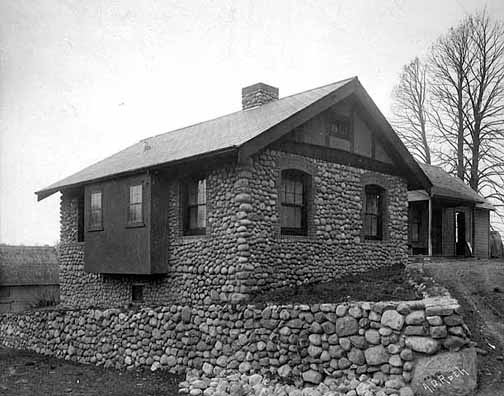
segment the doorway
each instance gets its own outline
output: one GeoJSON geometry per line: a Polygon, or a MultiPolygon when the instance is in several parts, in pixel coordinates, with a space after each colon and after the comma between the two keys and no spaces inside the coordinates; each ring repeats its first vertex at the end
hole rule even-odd
{"type": "Polygon", "coordinates": [[[465,213],[457,211],[455,214],[455,233],[456,255],[459,256],[466,256],[466,247],[465,228],[466,230],[465,223],[465,213]]]}

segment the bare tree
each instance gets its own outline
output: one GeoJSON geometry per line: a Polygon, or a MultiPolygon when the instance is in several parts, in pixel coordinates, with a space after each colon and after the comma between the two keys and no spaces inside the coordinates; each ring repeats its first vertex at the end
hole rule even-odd
{"type": "Polygon", "coordinates": [[[436,130],[439,144],[442,148],[439,154],[439,159],[444,166],[454,170],[457,176],[463,180],[465,179],[465,171],[467,160],[464,154],[465,144],[467,144],[464,122],[464,115],[468,105],[464,92],[465,77],[469,61],[469,29],[464,23],[456,28],[452,28],[446,35],[441,37],[433,46],[429,65],[432,100],[432,107],[431,118],[436,130]]]}
{"type": "Polygon", "coordinates": [[[432,90],[432,107],[431,118],[439,141],[444,147],[444,151],[439,157],[445,165],[456,171],[457,176],[468,183],[474,190],[491,199],[498,206],[504,206],[504,194],[502,188],[504,184],[504,24],[500,21],[492,20],[484,10],[463,20],[460,25],[438,40],[432,48],[429,65],[429,71],[432,90]]]}
{"type": "Polygon", "coordinates": [[[431,156],[430,139],[428,138],[427,129],[428,116],[427,109],[427,90],[426,67],[417,57],[412,61],[403,67],[398,85],[394,89],[392,93],[393,102],[392,107],[393,118],[392,123],[398,134],[413,155],[423,162],[431,165],[431,156]]]}
{"type": "Polygon", "coordinates": [[[466,22],[471,33],[470,61],[464,77],[466,94],[470,104],[465,114],[465,123],[470,136],[468,147],[470,152],[469,184],[475,191],[491,190],[491,196],[504,202],[502,191],[504,170],[504,26],[502,22],[493,22],[484,11],[470,18],[466,22]]]}

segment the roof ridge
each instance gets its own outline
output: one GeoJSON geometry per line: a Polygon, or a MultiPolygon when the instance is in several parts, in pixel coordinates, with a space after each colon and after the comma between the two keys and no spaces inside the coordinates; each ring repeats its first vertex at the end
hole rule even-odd
{"type": "Polygon", "coordinates": [[[164,135],[182,131],[186,129],[191,128],[198,125],[210,122],[242,112],[247,111],[247,112],[259,109],[271,103],[274,103],[289,98],[327,87],[331,85],[338,84],[345,82],[345,81],[350,82],[351,80],[358,79],[357,75],[352,77],[319,86],[319,87],[309,89],[292,94],[267,103],[263,105],[244,110],[244,109],[239,110],[206,120],[185,126],[183,127],[153,135],[139,140],[136,144],[146,141],[149,139],[158,137],[164,135]]]}

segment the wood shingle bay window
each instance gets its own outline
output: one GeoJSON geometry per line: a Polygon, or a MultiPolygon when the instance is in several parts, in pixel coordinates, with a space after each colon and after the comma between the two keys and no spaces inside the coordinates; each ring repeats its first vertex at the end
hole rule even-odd
{"type": "Polygon", "coordinates": [[[90,195],[90,212],[88,228],[91,230],[103,230],[103,220],[102,191],[93,191],[90,195]]]}
{"type": "Polygon", "coordinates": [[[143,224],[143,184],[138,184],[129,186],[129,194],[128,217],[128,225],[134,225],[143,224]]]}
{"type": "Polygon", "coordinates": [[[374,185],[365,186],[365,200],[364,223],[364,231],[365,239],[372,240],[383,240],[383,221],[384,199],[384,191],[381,187],[374,185]]]}
{"type": "Polygon", "coordinates": [[[294,170],[283,170],[281,176],[280,199],[281,209],[280,207],[281,229],[281,234],[286,235],[307,235],[307,181],[308,175],[300,171],[294,170]]]}
{"type": "Polygon", "coordinates": [[[206,201],[206,179],[201,178],[199,179],[194,179],[185,184],[185,190],[184,198],[185,208],[185,212],[184,235],[204,235],[206,231],[207,202],[206,201]]]}

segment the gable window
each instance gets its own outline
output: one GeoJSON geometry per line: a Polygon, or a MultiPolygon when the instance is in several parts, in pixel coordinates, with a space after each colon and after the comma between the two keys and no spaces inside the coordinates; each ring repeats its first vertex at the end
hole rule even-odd
{"type": "Polygon", "coordinates": [[[345,139],[349,139],[350,137],[350,121],[346,119],[334,119],[329,122],[329,136],[345,139]]]}
{"type": "Polygon", "coordinates": [[[308,175],[300,171],[294,170],[284,170],[281,174],[280,201],[281,234],[288,235],[307,235],[307,181],[308,175]]]}
{"type": "Polygon", "coordinates": [[[129,194],[128,217],[128,224],[143,224],[143,184],[138,184],[129,186],[129,194]]]}
{"type": "Polygon", "coordinates": [[[383,220],[384,198],[384,191],[381,187],[374,185],[369,185],[365,187],[365,200],[364,223],[364,229],[365,239],[374,240],[383,240],[383,220]]]}
{"type": "Polygon", "coordinates": [[[203,235],[206,231],[206,217],[207,213],[206,196],[206,179],[202,178],[198,179],[194,179],[188,182],[185,187],[185,195],[184,199],[185,203],[185,214],[184,235],[203,235]]]}
{"type": "Polygon", "coordinates": [[[90,195],[90,207],[89,228],[92,230],[103,230],[103,219],[102,196],[102,191],[93,191],[90,195]]]}

